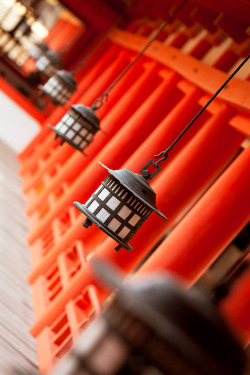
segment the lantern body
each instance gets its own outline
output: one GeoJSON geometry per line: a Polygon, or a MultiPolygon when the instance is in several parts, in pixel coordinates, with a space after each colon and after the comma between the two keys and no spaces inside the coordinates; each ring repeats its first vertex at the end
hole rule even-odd
{"type": "Polygon", "coordinates": [[[78,202],[74,202],[74,205],[87,216],[87,220],[82,224],[86,227],[94,223],[109,236],[117,241],[119,245],[115,250],[119,250],[123,247],[128,250],[132,250],[132,248],[128,243],[141,226],[148,218],[150,214],[154,211],[166,219],[164,215],[158,210],[155,204],[156,195],[147,182],[142,176],[125,169],[114,171],[106,167],[100,163],[103,167],[109,171],[109,175],[92,195],[88,201],[83,205],[78,202]]]}
{"type": "Polygon", "coordinates": [[[39,58],[36,60],[35,64],[38,70],[42,73],[47,77],[51,77],[55,74],[57,70],[61,68],[61,62],[60,57],[58,53],[50,50],[49,50],[43,54],[41,54],[39,58]]]}
{"type": "Polygon", "coordinates": [[[64,105],[74,92],[76,89],[76,82],[71,74],[63,70],[58,70],[41,88],[43,93],[47,95],[51,98],[54,105],[64,105]]]}
{"type": "Polygon", "coordinates": [[[99,124],[100,123],[99,119],[91,108],[79,104],[77,105],[73,105],[69,111],[65,115],[56,126],[51,128],[56,134],[56,138],[59,136],[62,140],[61,144],[65,142],[69,143],[73,147],[81,152],[91,143],[97,131],[100,129],[99,124]]]}

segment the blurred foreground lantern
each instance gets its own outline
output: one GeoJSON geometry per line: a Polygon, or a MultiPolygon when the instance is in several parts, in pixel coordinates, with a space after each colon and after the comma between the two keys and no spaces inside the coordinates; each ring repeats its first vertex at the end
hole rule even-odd
{"type": "Polygon", "coordinates": [[[51,98],[54,105],[64,105],[68,100],[74,92],[76,89],[76,82],[72,74],[64,70],[59,70],[42,86],[41,87],[42,92],[47,95],[51,98]]]}
{"type": "Polygon", "coordinates": [[[197,290],[185,292],[177,280],[172,277],[158,274],[148,276],[126,286],[119,281],[113,268],[104,268],[99,264],[98,268],[103,280],[107,282],[114,288],[119,288],[117,297],[102,315],[96,318],[82,334],[76,345],[71,352],[54,371],[52,375],[124,375],[185,375],[242,375],[244,370],[244,352],[229,330],[213,305],[197,290]]]}
{"type": "Polygon", "coordinates": [[[35,64],[38,70],[39,71],[47,77],[51,77],[55,74],[57,70],[61,68],[62,66],[60,55],[59,53],[48,49],[45,53],[41,53],[37,60],[36,60],[35,64]]]}
{"type": "Polygon", "coordinates": [[[91,143],[96,133],[100,128],[100,121],[93,110],[89,107],[79,104],[77,105],[73,105],[70,110],[69,110],[55,127],[50,127],[56,134],[56,138],[58,137],[62,138],[61,145],[65,142],[69,143],[71,146],[80,151],[83,152],[86,147],[91,143]]]}
{"type": "Polygon", "coordinates": [[[83,224],[87,229],[93,223],[97,226],[112,238],[120,244],[116,248],[117,251],[123,247],[128,250],[132,250],[132,248],[128,243],[141,226],[148,218],[153,211],[167,220],[167,218],[156,208],[156,194],[147,181],[140,175],[126,169],[114,170],[108,168],[100,163],[109,173],[108,177],[104,180],[98,188],[92,195],[88,201],[84,204],[74,201],[74,205],[83,213],[88,217],[83,224]]]}

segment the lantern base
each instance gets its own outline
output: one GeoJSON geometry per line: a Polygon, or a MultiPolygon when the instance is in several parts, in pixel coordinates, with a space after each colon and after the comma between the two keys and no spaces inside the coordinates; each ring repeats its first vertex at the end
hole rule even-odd
{"type": "Polygon", "coordinates": [[[71,143],[70,139],[64,137],[64,134],[62,134],[54,127],[49,124],[46,125],[57,134],[55,135],[54,139],[57,140],[55,139],[60,138],[62,139],[60,143],[60,145],[62,145],[66,142],[67,143],[72,147],[78,151],[80,151],[84,156],[88,156],[87,155],[83,150],[78,147],[72,142],[71,143]]]}
{"type": "Polygon", "coordinates": [[[77,201],[73,202],[74,206],[80,210],[87,218],[83,224],[87,229],[90,225],[89,222],[93,223],[110,237],[120,244],[116,247],[116,251],[118,251],[122,248],[124,248],[129,251],[132,251],[133,248],[126,242],[119,238],[118,236],[108,229],[108,227],[95,216],[82,204],[77,201]]]}

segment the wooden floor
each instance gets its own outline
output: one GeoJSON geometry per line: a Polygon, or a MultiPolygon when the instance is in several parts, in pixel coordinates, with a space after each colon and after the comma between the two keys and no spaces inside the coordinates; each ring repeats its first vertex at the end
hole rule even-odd
{"type": "Polygon", "coordinates": [[[25,278],[30,269],[30,265],[29,261],[30,255],[28,246],[25,240],[28,232],[27,219],[24,213],[25,205],[24,198],[21,191],[21,182],[18,176],[19,163],[16,158],[15,152],[0,140],[0,349],[0,373],[3,375],[20,373],[38,375],[36,355],[35,342],[29,332],[29,328],[33,320],[33,313],[30,287],[27,283],[25,278]]]}

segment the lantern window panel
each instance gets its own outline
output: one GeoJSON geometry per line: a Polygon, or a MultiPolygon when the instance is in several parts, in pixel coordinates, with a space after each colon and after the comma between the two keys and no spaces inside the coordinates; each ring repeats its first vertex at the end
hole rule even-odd
{"type": "Polygon", "coordinates": [[[64,124],[62,124],[62,125],[59,129],[60,133],[64,134],[65,133],[68,131],[68,127],[64,124]]]}
{"type": "Polygon", "coordinates": [[[81,129],[81,125],[79,123],[75,123],[72,127],[75,131],[79,131],[81,129]]]}
{"type": "Polygon", "coordinates": [[[103,202],[104,201],[106,197],[110,194],[108,190],[107,190],[105,187],[99,195],[98,194],[99,200],[100,198],[103,202]]]}
{"type": "Polygon", "coordinates": [[[69,116],[71,119],[72,117],[75,123],[76,121],[77,120],[79,116],[78,117],[77,112],[76,114],[74,110],[69,110],[69,116]]]}
{"type": "Polygon", "coordinates": [[[120,222],[115,218],[113,218],[108,225],[107,225],[109,229],[110,229],[114,232],[116,232],[119,227],[121,226],[121,222],[120,222]]]}
{"type": "Polygon", "coordinates": [[[89,133],[86,138],[90,143],[93,139],[94,137],[94,135],[92,133],[89,133]]]}
{"type": "Polygon", "coordinates": [[[136,214],[134,214],[129,221],[129,224],[133,226],[134,226],[140,221],[141,217],[136,214]]]}
{"type": "Polygon", "coordinates": [[[88,209],[90,212],[94,213],[99,206],[99,203],[98,202],[94,200],[90,205],[88,208],[88,209]]]}
{"type": "Polygon", "coordinates": [[[77,145],[79,145],[80,141],[81,143],[82,138],[78,135],[73,139],[73,143],[77,145]]]}
{"type": "Polygon", "coordinates": [[[122,230],[118,233],[118,236],[124,239],[130,232],[130,229],[128,227],[124,226],[122,230]]]}
{"type": "Polygon", "coordinates": [[[58,82],[59,83],[55,83],[55,90],[56,88],[58,92],[59,90],[62,94],[63,88],[62,84],[58,82]]]}
{"type": "Polygon", "coordinates": [[[84,129],[81,130],[79,134],[83,137],[88,133],[88,130],[84,128],[84,129]]]}
{"type": "Polygon", "coordinates": [[[105,338],[95,349],[92,355],[88,356],[88,363],[93,370],[95,374],[115,374],[119,373],[128,356],[129,350],[125,343],[121,339],[118,335],[112,334],[108,334],[105,338]]]}
{"type": "Polygon", "coordinates": [[[68,137],[66,138],[72,139],[74,137],[75,133],[72,129],[69,129],[66,135],[68,137]]]}
{"type": "Polygon", "coordinates": [[[132,211],[125,205],[119,210],[118,215],[125,220],[131,213],[132,211]]]}
{"type": "Polygon", "coordinates": [[[62,116],[64,117],[60,120],[66,123],[68,118],[69,118],[69,115],[67,114],[64,115],[66,116],[62,116]]]}
{"type": "Polygon", "coordinates": [[[100,221],[105,222],[110,216],[109,212],[103,208],[96,214],[96,216],[100,221]]]}
{"type": "Polygon", "coordinates": [[[108,207],[109,207],[113,210],[115,210],[121,202],[115,197],[114,196],[110,198],[107,203],[106,203],[108,207]]]}
{"type": "Polygon", "coordinates": [[[82,119],[82,123],[86,129],[91,130],[92,130],[93,127],[92,126],[89,122],[84,119],[82,119]]]}
{"type": "Polygon", "coordinates": [[[58,95],[53,95],[53,99],[56,99],[54,100],[60,103],[61,103],[61,97],[58,95]]]}

